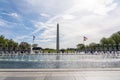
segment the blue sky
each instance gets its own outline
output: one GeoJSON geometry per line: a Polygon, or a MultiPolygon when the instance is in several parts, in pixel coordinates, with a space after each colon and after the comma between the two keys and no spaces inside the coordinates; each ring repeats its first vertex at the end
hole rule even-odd
{"type": "Polygon", "coordinates": [[[85,36],[89,39],[84,43],[88,44],[92,42],[94,42],[98,43],[101,38],[104,37],[109,37],[111,34],[120,30],[120,1],[118,0],[0,0],[0,35],[4,35],[7,38],[12,39],[18,42],[22,42],[23,41],[27,42],[32,43],[32,36],[34,35],[36,36],[35,41],[35,43],[39,44],[39,46],[44,47],[55,48],[56,44],[55,45],[56,33],[56,24],[59,23],[60,25],[60,47],[63,48],[72,47],[76,47],[77,43],[82,43],[83,37],[84,36],[85,36]]]}

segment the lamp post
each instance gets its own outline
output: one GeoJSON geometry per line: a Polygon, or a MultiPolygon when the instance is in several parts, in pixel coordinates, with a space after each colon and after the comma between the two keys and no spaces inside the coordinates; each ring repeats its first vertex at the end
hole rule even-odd
{"type": "Polygon", "coordinates": [[[120,42],[118,46],[118,51],[120,51],[120,42]]]}
{"type": "Polygon", "coordinates": [[[112,49],[112,45],[110,44],[108,44],[109,51],[111,54],[112,49]]]}
{"type": "Polygon", "coordinates": [[[104,44],[104,53],[108,52],[107,51],[107,44],[104,44]]]}
{"type": "Polygon", "coordinates": [[[0,51],[2,51],[2,43],[0,43],[0,51]]]}
{"type": "Polygon", "coordinates": [[[0,43],[0,56],[2,53],[2,43],[0,43]]]}
{"type": "Polygon", "coordinates": [[[8,51],[8,43],[6,41],[5,48],[5,53],[9,52],[8,51]]]}
{"type": "Polygon", "coordinates": [[[116,44],[114,44],[113,46],[115,53],[117,49],[116,47],[116,44]]]}

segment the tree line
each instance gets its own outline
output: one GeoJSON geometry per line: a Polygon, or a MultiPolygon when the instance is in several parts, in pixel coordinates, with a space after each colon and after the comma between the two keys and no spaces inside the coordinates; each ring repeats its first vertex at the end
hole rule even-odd
{"type": "Polygon", "coordinates": [[[0,50],[26,50],[30,49],[30,44],[26,42],[21,42],[20,44],[11,39],[9,39],[5,38],[2,34],[0,37],[0,48],[3,48],[0,50]]]}
{"type": "Polygon", "coordinates": [[[93,43],[95,42],[88,44],[90,45],[78,44],[77,45],[77,50],[81,50],[81,51],[86,49],[91,50],[101,49],[99,48],[103,49],[101,50],[106,49],[107,50],[111,48],[111,50],[114,49],[118,50],[119,48],[120,50],[120,31],[117,32],[112,34],[111,36],[107,38],[103,37],[100,41],[99,43],[93,43]]]}
{"type": "MultiPolygon", "coordinates": [[[[108,49],[109,48],[114,49],[115,47],[116,50],[120,49],[120,31],[117,32],[113,34],[109,37],[107,38],[103,37],[100,41],[99,43],[95,43],[93,42],[88,45],[85,45],[81,43],[77,44],[77,48],[72,48],[62,49],[59,51],[64,52],[69,52],[67,53],[73,52],[78,50],[81,51],[85,51],[87,49],[88,50],[92,50],[101,49],[99,48],[104,49],[108,49]]],[[[26,42],[24,42],[18,43],[11,39],[6,39],[2,34],[0,37],[0,48],[2,48],[2,50],[7,50],[5,49],[12,50],[30,50],[31,46],[30,44],[26,42]]],[[[41,50],[43,50],[43,52],[56,52],[56,50],[54,49],[46,48],[41,50]]],[[[38,47],[38,44],[33,44],[32,46],[34,47],[38,47]]]]}

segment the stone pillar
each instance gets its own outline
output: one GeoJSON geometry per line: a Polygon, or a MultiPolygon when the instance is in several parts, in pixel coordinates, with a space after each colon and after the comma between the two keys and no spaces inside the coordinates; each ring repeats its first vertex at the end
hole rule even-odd
{"type": "Polygon", "coordinates": [[[57,24],[57,31],[56,44],[56,48],[58,54],[59,52],[59,24],[57,24]]]}

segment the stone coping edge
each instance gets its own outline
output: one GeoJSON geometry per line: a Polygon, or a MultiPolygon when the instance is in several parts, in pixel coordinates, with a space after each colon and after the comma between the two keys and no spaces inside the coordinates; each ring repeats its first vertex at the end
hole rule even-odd
{"type": "Polygon", "coordinates": [[[72,72],[85,71],[120,71],[120,68],[81,68],[79,69],[0,69],[0,72],[72,72]]]}

